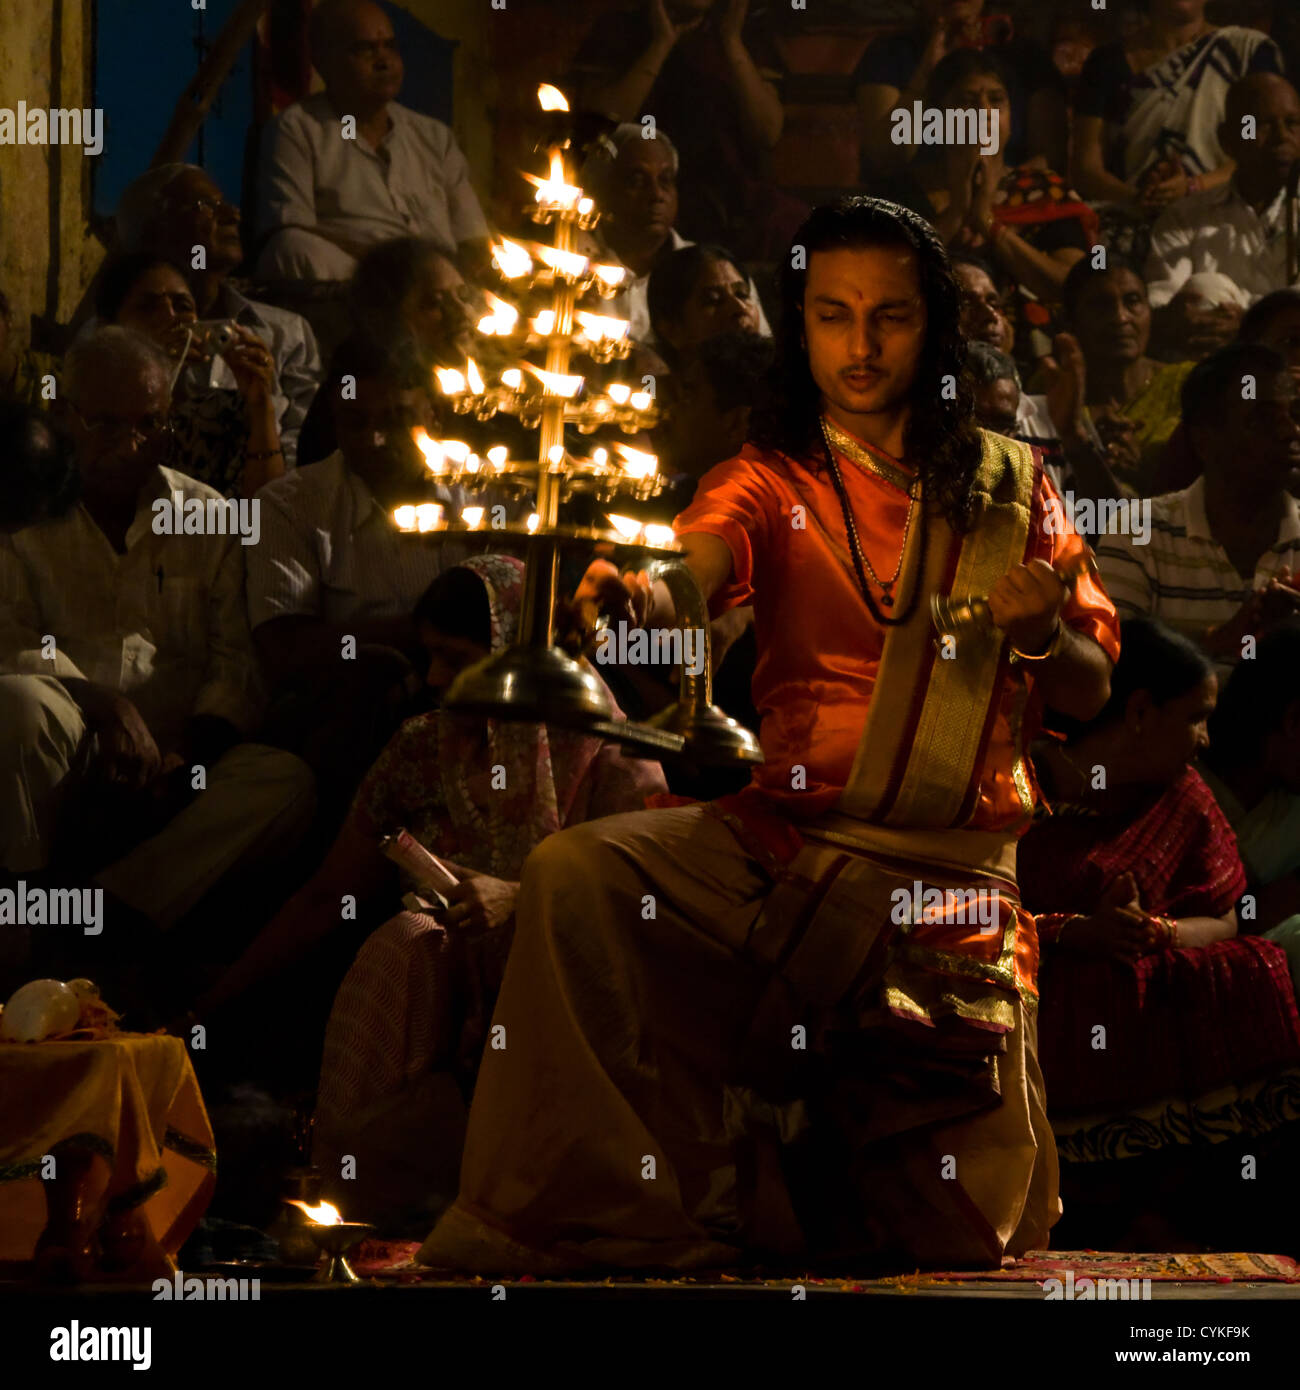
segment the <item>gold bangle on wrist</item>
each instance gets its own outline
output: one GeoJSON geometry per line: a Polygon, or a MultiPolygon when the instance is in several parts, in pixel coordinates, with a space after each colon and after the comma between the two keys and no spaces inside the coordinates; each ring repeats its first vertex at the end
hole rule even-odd
{"type": "Polygon", "coordinates": [[[1088,920],[1084,914],[1073,914],[1060,924],[1052,938],[1046,944],[1057,946],[1061,944],[1066,929],[1077,923],[1088,920]]]}
{"type": "Polygon", "coordinates": [[[1045,648],[1039,653],[1026,653],[1013,646],[1009,649],[1012,661],[1025,662],[1041,662],[1051,658],[1057,654],[1064,640],[1065,627],[1058,617],[1056,627],[1045,648]]]}

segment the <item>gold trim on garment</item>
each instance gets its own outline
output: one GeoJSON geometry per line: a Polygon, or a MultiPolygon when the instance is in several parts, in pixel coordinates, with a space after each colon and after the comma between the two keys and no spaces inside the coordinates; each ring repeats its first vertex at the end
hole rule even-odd
{"type": "MultiPolygon", "coordinates": [[[[990,701],[1000,696],[1003,638],[1000,632],[964,634],[955,659],[935,659],[930,625],[925,617],[888,631],[861,739],[838,809],[851,817],[916,828],[950,827],[958,823],[974,776],[990,701]],[[893,768],[902,761],[902,776],[895,795],[890,796],[893,768]],[[910,727],[910,748],[900,747],[900,729],[910,727]],[[917,693],[922,704],[912,724],[911,705],[917,693]],[[925,671],[924,691],[917,690],[925,671]]],[[[1000,577],[1024,558],[1035,477],[1032,449],[1026,445],[981,431],[982,456],[973,491],[982,503],[978,525],[962,539],[950,593],[986,594],[1000,577]]],[[[924,519],[934,538],[921,597],[939,590],[952,540],[951,530],[938,514],[924,519]]]]}
{"type": "Polygon", "coordinates": [[[882,993],[886,1007],[902,1014],[934,1023],[953,1015],[963,1019],[988,1025],[1008,1033],[1015,1025],[1014,992],[1002,990],[988,983],[905,970],[902,963],[896,963],[886,972],[882,993]]]}
{"type": "Polygon", "coordinates": [[[1029,776],[1025,751],[1022,738],[1023,720],[1029,692],[1025,679],[1021,677],[1014,695],[1009,715],[1009,724],[1013,751],[1012,776],[1026,819],[1032,819],[1035,807],[1035,800],[1029,776]]]}
{"type": "Polygon", "coordinates": [[[822,421],[832,447],[859,468],[876,476],[909,495],[916,481],[916,476],[896,465],[874,455],[861,443],[833,422],[829,417],[823,416],[822,421]]]}

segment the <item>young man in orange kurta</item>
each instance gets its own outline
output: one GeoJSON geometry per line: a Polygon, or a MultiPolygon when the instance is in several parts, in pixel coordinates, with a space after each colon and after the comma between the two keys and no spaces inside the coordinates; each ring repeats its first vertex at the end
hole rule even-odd
{"type": "MultiPolygon", "coordinates": [[[[773,1254],[874,1260],[887,1267],[996,1266],[1003,1255],[1043,1245],[1059,1211],[1056,1161],[1035,1052],[1037,937],[1015,889],[1015,844],[1038,795],[1025,751],[1044,703],[1085,720],[1105,703],[1119,636],[1113,607],[1090,575],[1062,582],[1085,547],[1069,529],[1035,450],[974,428],[958,323],[958,292],[941,245],[927,224],[889,203],[855,198],[814,213],[800,233],[785,277],[782,352],[755,444],[711,472],[674,528],[713,613],[753,603],[760,656],[753,683],[765,759],[747,790],[720,802],[613,817],[552,836],[530,856],[521,883],[515,940],[496,1014],[505,1046],[485,1055],[470,1119],[459,1197],[421,1249],[426,1263],[496,1273],[639,1267],[697,1268],[773,1254]],[[995,627],[941,640],[931,625],[931,596],[986,594],[995,627]]],[[[653,625],[674,621],[644,585],[653,625]]]]}

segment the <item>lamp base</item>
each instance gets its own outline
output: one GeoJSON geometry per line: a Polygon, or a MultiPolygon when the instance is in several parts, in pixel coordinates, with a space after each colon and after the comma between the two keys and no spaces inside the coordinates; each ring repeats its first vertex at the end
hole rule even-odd
{"type": "Polygon", "coordinates": [[[500,651],[462,672],[448,690],[441,706],[446,712],[551,724],[581,729],[614,717],[610,697],[598,677],[556,647],[512,646],[500,651]]]}
{"type": "Polygon", "coordinates": [[[765,760],[760,744],[752,732],[714,706],[699,706],[679,700],[645,722],[649,727],[660,732],[675,734],[684,739],[685,755],[698,767],[723,767],[741,764],[761,764],[765,760]]]}

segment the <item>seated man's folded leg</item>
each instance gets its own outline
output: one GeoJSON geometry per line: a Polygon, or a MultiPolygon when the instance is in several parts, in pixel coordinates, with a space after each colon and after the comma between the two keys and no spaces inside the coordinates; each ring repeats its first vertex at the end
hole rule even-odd
{"type": "Polygon", "coordinates": [[[347,281],[353,276],[357,263],[355,258],[332,242],[307,228],[284,228],[272,234],[264,246],[256,263],[256,279],[263,281],[297,280],[320,281],[347,281]]]}
{"type": "Polygon", "coordinates": [[[60,682],[50,676],[0,676],[0,867],[13,873],[33,872],[48,865],[62,794],[86,730],[81,712],[60,682]]]}
{"type": "Polygon", "coordinates": [[[1050,1228],[1060,1217],[1058,1157],[1043,1105],[1043,1084],[1036,1057],[1036,1016],[1018,998],[1014,1005],[1016,1024],[997,1059],[999,1103],[981,1112],[949,1123],[907,1131],[866,1147],[853,1157],[855,1186],[865,1204],[862,1215],[868,1252],[895,1268],[998,1268],[1003,1257],[1048,1247],[1050,1228]]]}
{"type": "Polygon", "coordinates": [[[730,1053],[759,989],[754,967],[739,957],[771,882],[717,819],[698,807],[610,816],[548,837],[525,864],[516,914],[516,934],[492,1027],[502,1029],[484,1055],[471,1112],[458,1201],[424,1244],[420,1258],[427,1263],[493,1272],[600,1265],[690,1268],[733,1261],[740,1238],[732,1146],[723,1121],[723,1090],[730,1053]]]}
{"type": "Polygon", "coordinates": [[[309,827],[315,806],[314,778],[305,763],[291,754],[256,744],[236,744],[207,773],[207,786],[164,829],[99,874],[97,881],[109,892],[166,930],[182,918],[229,872],[288,852],[309,827]]]}

